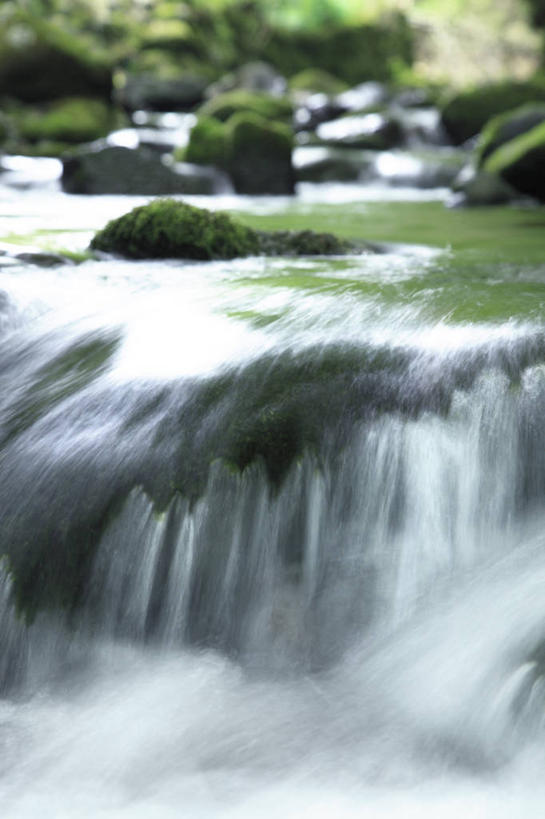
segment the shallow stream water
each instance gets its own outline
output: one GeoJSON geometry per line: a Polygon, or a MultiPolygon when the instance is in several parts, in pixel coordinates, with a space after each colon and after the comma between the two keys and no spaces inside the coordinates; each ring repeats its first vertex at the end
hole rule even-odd
{"type": "Polygon", "coordinates": [[[296,200],[226,198],[194,202],[233,210],[258,227],[324,227],[373,242],[379,252],[342,258],[250,259],[211,263],[133,262],[104,257],[44,269],[17,255],[17,249],[84,251],[95,229],[145,199],[69,197],[58,192],[44,165],[41,187],[1,188],[0,324],[0,497],[3,567],[0,582],[0,807],[6,819],[318,817],[537,819],[545,813],[545,710],[545,222],[542,209],[447,212],[440,192],[303,186],[296,200]]]}

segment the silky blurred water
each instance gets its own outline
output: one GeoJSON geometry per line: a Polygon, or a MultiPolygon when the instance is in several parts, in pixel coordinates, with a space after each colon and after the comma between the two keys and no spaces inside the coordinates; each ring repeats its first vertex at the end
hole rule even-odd
{"type": "MultiPolygon", "coordinates": [[[[108,258],[44,270],[18,260],[2,269],[0,311],[0,500],[5,561],[0,580],[0,806],[8,819],[124,817],[394,817],[505,819],[543,816],[545,671],[544,446],[545,350],[541,305],[532,291],[510,312],[457,317],[452,300],[478,301],[511,274],[476,267],[454,282],[450,253],[407,247],[341,259],[252,259],[216,263],[130,262],[108,258]],[[213,448],[256,415],[259,422],[287,406],[303,430],[312,419],[312,443],[290,461],[275,486],[265,458],[255,457],[241,473],[213,448]],[[83,533],[76,525],[104,507],[110,510],[72,606],[41,606],[29,623],[13,605],[14,578],[20,570],[54,588],[61,572],[73,570],[83,533]],[[187,474],[204,474],[195,497],[164,488],[192,452],[187,474]],[[276,384],[271,404],[255,404],[270,380],[276,384]]],[[[46,185],[41,193],[6,190],[2,208],[13,234],[59,229],[59,246],[82,250],[95,229],[142,199],[65,197],[46,185]]],[[[543,271],[521,268],[517,275],[539,284],[543,271]]],[[[282,201],[263,200],[256,207],[282,210],[282,201]]]]}

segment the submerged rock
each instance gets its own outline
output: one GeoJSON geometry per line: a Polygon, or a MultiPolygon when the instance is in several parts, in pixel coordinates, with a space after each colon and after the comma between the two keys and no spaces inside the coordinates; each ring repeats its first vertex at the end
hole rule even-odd
{"type": "Polygon", "coordinates": [[[330,234],[318,233],[311,231],[257,231],[245,226],[225,213],[208,211],[171,199],[163,199],[136,208],[123,216],[108,223],[105,228],[96,234],[90,245],[91,249],[119,254],[131,258],[177,258],[207,260],[218,259],[228,259],[253,255],[338,255],[358,251],[355,246],[330,234]]]}

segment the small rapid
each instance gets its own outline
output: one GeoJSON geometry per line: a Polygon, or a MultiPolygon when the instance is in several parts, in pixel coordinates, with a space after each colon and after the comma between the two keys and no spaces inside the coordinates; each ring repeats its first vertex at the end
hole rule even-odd
{"type": "MultiPolygon", "coordinates": [[[[333,259],[250,259],[218,263],[129,262],[108,258],[43,270],[15,258],[2,268],[0,307],[0,470],[0,802],[7,819],[33,819],[38,813],[57,819],[294,816],[454,818],[464,811],[480,819],[542,816],[545,797],[542,782],[545,692],[544,436],[545,364],[542,268],[474,262],[457,269],[450,250],[377,245],[378,253],[333,259]]],[[[76,244],[89,234],[91,203],[81,204],[65,222],[76,244]]],[[[29,233],[39,218],[23,195],[16,226],[29,233]]],[[[106,197],[100,218],[116,214],[123,200],[106,197]]],[[[44,192],[63,211],[67,198],[44,192]]]]}

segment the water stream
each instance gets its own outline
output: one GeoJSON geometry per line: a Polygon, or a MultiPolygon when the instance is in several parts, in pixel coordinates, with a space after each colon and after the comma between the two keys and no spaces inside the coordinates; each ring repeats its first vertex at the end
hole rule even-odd
{"type": "MultiPolygon", "coordinates": [[[[152,819],[212,817],[338,817],[538,819],[545,811],[545,417],[545,262],[511,254],[503,266],[488,258],[417,245],[340,259],[249,259],[221,263],[135,262],[107,259],[43,269],[12,257],[0,257],[0,553],[0,807],[5,819],[152,819]]],[[[142,200],[68,197],[47,182],[39,191],[2,189],[3,232],[82,250],[96,227],[142,200]]],[[[229,205],[279,219],[293,207],[308,213],[316,203],[310,190],[296,203],[231,199],[229,205]]],[[[345,188],[330,207],[337,220],[363,207],[353,189],[345,188]]]]}

